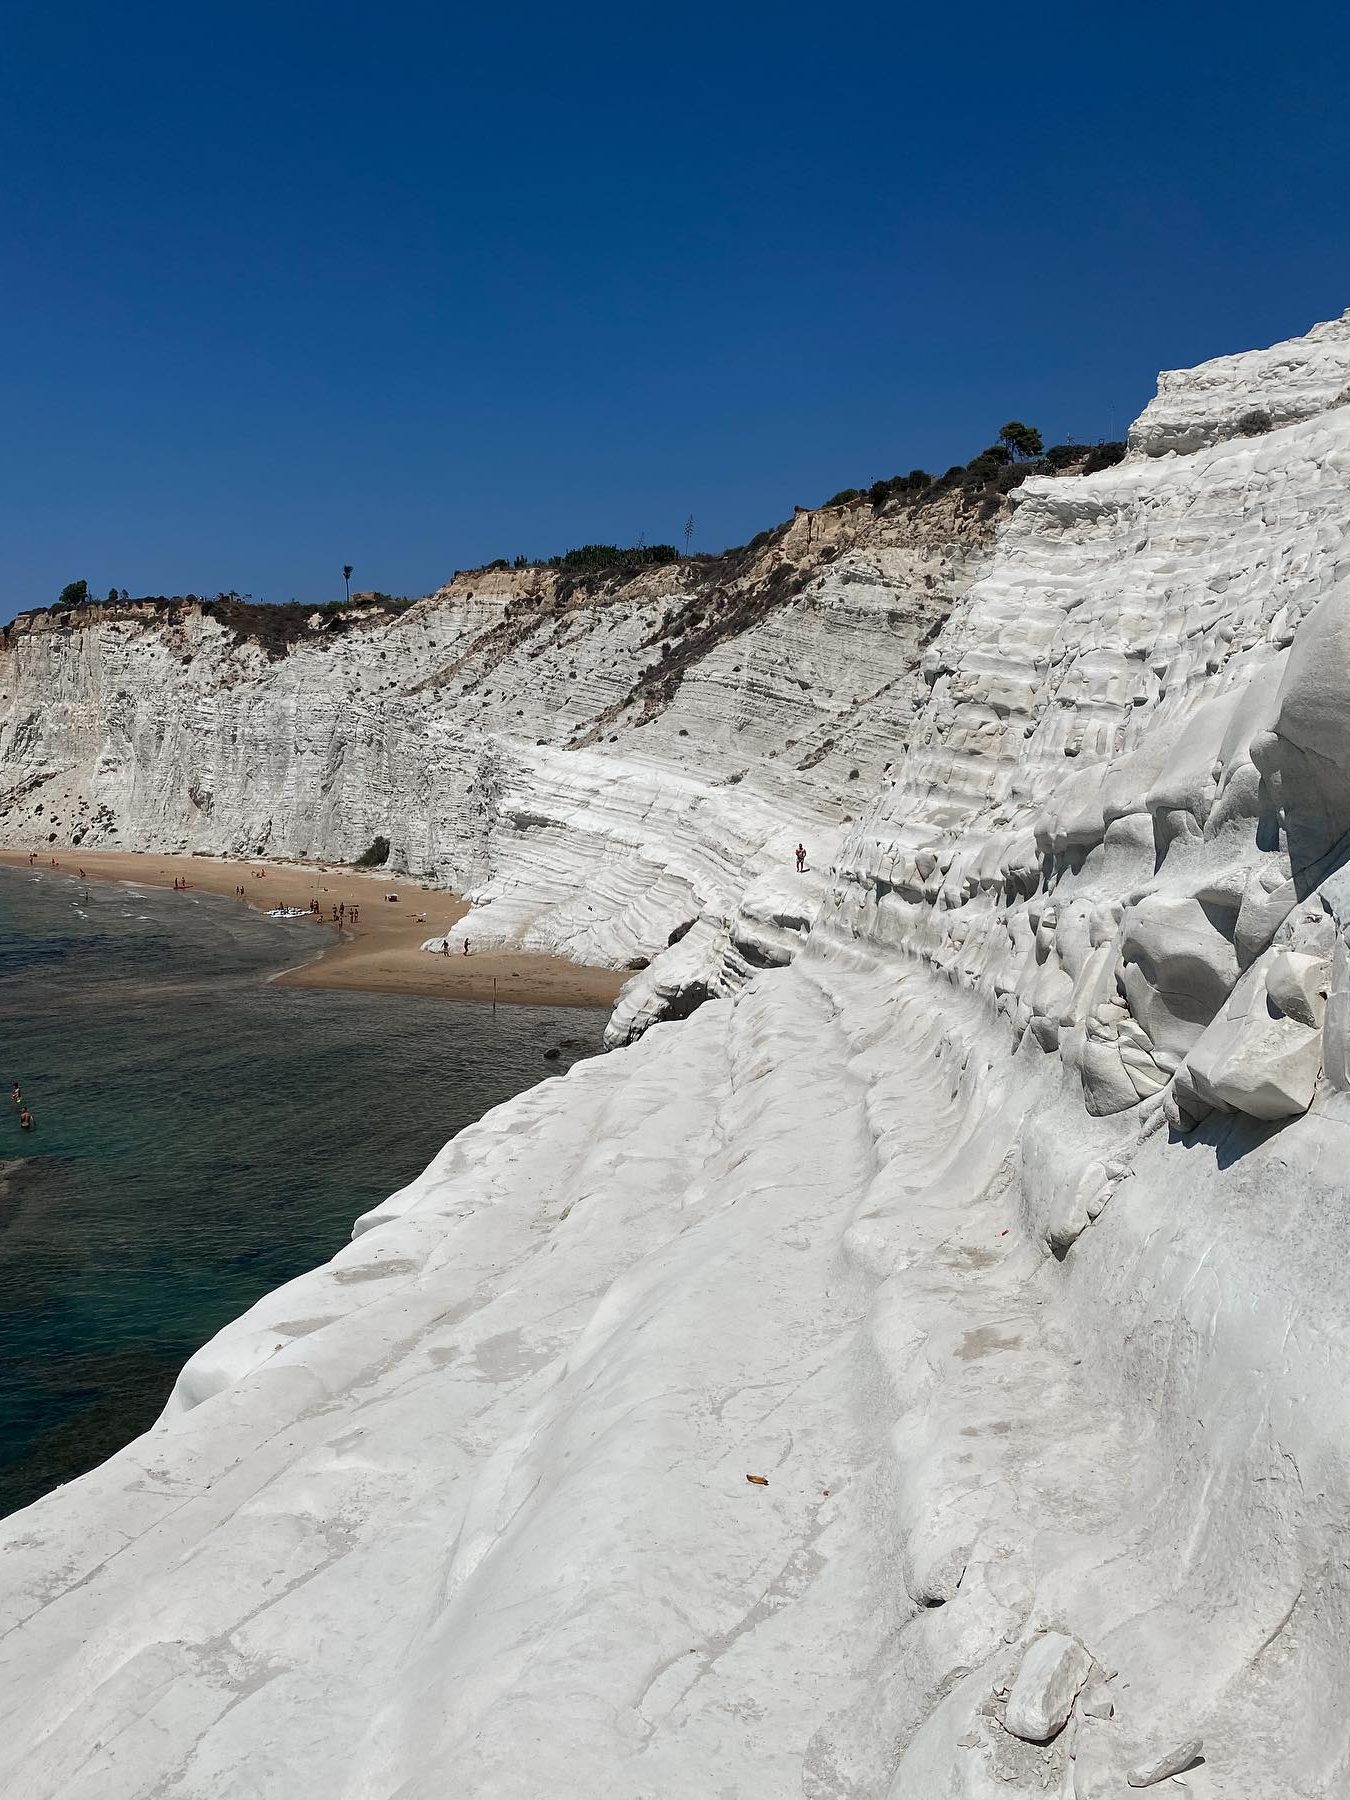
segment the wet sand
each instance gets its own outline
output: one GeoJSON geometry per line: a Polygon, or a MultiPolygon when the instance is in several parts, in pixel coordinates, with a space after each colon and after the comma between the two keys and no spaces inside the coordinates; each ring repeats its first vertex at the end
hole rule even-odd
{"type": "MultiPolygon", "coordinates": [[[[628,974],[578,965],[557,957],[519,953],[507,949],[443,956],[421,951],[424,940],[442,934],[469,911],[468,903],[456,895],[376,870],[368,872],[328,863],[299,863],[130,852],[53,849],[37,856],[33,871],[168,888],[178,879],[188,882],[188,891],[230,896],[263,911],[282,905],[306,907],[317,898],[323,915],[296,938],[305,960],[272,978],[287,985],[433,995],[462,1001],[547,1006],[609,1008],[628,974]],[[359,922],[338,927],[330,921],[333,906],[359,907],[359,922]],[[384,897],[397,892],[397,903],[384,897]]],[[[0,863],[19,869],[30,866],[27,852],[0,852],[0,863]]]]}

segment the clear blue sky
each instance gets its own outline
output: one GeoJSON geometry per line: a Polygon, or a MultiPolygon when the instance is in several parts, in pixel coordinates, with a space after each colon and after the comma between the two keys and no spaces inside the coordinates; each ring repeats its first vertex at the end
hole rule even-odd
{"type": "Polygon", "coordinates": [[[1155,370],[1290,335],[1350,305],[1350,25],[1344,5],[1136,4],[753,6],[303,4],[64,4],[11,0],[0,50],[0,618],[49,599],[72,577],[140,592],[239,590],[272,599],[333,597],[349,560],[358,586],[417,593],[492,555],[546,554],[586,540],[677,540],[691,511],[697,548],[720,549],[847,484],[967,459],[1013,414],[1057,438],[1119,435],[1151,393],[1155,370]]]}

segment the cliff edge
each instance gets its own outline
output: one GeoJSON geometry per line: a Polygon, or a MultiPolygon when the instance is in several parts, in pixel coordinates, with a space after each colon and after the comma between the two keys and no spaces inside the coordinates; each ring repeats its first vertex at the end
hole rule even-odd
{"type": "MultiPolygon", "coordinates": [[[[1340,1249],[1346,1230],[1350,645],[1350,325],[1344,319],[1287,344],[1166,377],[1117,467],[1023,485],[990,540],[963,552],[936,631],[885,597],[923,573],[909,544],[851,583],[844,552],[794,599],[792,670],[846,608],[875,621],[899,610],[918,653],[903,696],[859,707],[857,805],[832,770],[814,804],[838,843],[788,965],[746,968],[695,1013],[496,1109],[370,1216],[334,1262],[270,1296],[190,1359],[160,1424],[102,1467],[4,1525],[5,1789],[33,1800],[599,1795],[898,1800],[1044,1795],[1111,1800],[1162,1782],[1225,1800],[1331,1800],[1350,1792],[1343,1693],[1350,1670],[1350,1387],[1340,1249]]],[[[644,942],[713,876],[661,866],[652,902],[620,889],[617,815],[662,820],[673,755],[653,773],[648,742],[688,757],[677,837],[706,812],[707,866],[738,871],[697,914],[733,944],[771,831],[750,823],[785,790],[799,814],[830,751],[779,789],[790,722],[721,734],[709,669],[758,666],[728,643],[659,700],[625,689],[615,762],[594,705],[495,778],[479,890],[492,909],[564,941],[644,942]],[[562,896],[534,904],[513,832],[545,871],[594,856],[605,924],[560,924],[562,896]],[[732,784],[741,744],[762,730],[761,762],[732,784]]],[[[419,681],[462,680],[460,638],[417,661],[419,681]]],[[[297,737],[314,717],[297,679],[281,712],[297,737]]],[[[775,610],[741,636],[786,629],[775,610]]]]}

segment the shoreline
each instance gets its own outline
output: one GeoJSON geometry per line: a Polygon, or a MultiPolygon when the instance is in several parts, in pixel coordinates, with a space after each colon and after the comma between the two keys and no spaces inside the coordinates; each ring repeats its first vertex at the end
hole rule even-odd
{"type": "Polygon", "coordinates": [[[630,973],[571,963],[564,958],[502,949],[442,957],[420,949],[426,939],[442,935],[471,909],[460,896],[379,870],[363,871],[335,863],[50,847],[41,852],[0,850],[0,866],[73,880],[172,889],[175,880],[185,881],[187,895],[209,893],[262,912],[283,904],[307,908],[312,899],[319,901],[321,917],[303,916],[293,923],[316,934],[308,943],[313,953],[267,979],[285,986],[423,995],[475,1004],[504,1004],[609,1010],[630,973]],[[342,924],[332,921],[332,908],[344,907],[342,924]],[[355,926],[347,916],[353,905],[359,909],[355,926]]]}

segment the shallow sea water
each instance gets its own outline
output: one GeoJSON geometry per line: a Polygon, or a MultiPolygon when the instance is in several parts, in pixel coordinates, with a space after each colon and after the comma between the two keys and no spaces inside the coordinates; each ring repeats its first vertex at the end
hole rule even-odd
{"type": "Polygon", "coordinates": [[[426,998],[280,988],[266,978],[312,953],[316,934],[306,922],[274,922],[222,898],[79,882],[68,874],[0,869],[0,1449],[0,1515],[14,1510],[100,1461],[154,1421],[186,1356],[262,1294],[337,1252],[359,1214],[415,1176],[448,1139],[495,1104],[599,1049],[606,1014],[575,1010],[472,1006],[426,998]],[[24,1134],[8,1090],[17,1078],[37,1124],[24,1134]],[[546,1062],[543,1051],[562,1043],[562,1058],[546,1062]]]}

